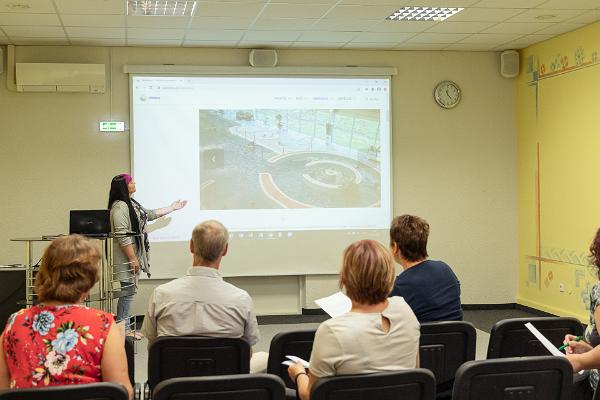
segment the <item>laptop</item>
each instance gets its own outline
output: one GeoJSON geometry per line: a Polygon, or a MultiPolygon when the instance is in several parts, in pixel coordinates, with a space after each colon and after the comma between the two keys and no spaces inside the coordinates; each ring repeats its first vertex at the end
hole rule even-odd
{"type": "Polygon", "coordinates": [[[71,210],[70,215],[69,234],[79,234],[87,236],[100,237],[107,237],[111,230],[110,223],[110,210],[105,209],[103,210],[71,210]]]}

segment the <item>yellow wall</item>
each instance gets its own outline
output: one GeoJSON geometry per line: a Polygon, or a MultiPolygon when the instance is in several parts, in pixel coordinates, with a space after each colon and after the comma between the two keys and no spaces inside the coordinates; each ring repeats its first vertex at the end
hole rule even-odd
{"type": "Polygon", "coordinates": [[[588,316],[589,290],[598,280],[594,270],[589,265],[588,248],[600,223],[600,187],[599,183],[600,135],[600,22],[528,48],[521,52],[521,74],[518,80],[517,103],[519,181],[518,185],[519,241],[519,276],[518,303],[560,315],[576,316],[585,322],[588,316]],[[564,284],[564,292],[560,290],[560,283],[564,284]]]}

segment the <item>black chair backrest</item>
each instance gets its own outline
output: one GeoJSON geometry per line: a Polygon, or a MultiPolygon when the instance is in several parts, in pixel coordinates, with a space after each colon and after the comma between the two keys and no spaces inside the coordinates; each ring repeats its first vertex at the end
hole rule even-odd
{"type": "Polygon", "coordinates": [[[0,392],[0,400],[21,400],[25,399],[30,400],[85,400],[89,399],[98,400],[128,400],[128,394],[124,387],[114,383],[103,382],[88,384],[59,386],[43,387],[38,387],[22,389],[13,389],[0,392]]]}
{"type": "Polygon", "coordinates": [[[472,324],[464,321],[449,321],[447,322],[439,322],[425,323],[421,324],[420,348],[419,355],[420,367],[428,369],[433,372],[438,386],[450,383],[449,388],[458,368],[464,363],[475,359],[476,349],[476,330],[472,324]]]}
{"type": "Polygon", "coordinates": [[[457,372],[453,390],[452,400],[504,400],[508,399],[523,400],[564,400],[571,399],[572,368],[566,358],[553,356],[538,356],[534,357],[525,357],[505,358],[467,362],[461,366],[457,372]]]}
{"type": "Polygon", "coordinates": [[[125,341],[125,349],[127,361],[129,379],[132,387],[135,387],[135,346],[133,337],[126,336],[125,341]]]}
{"type": "Polygon", "coordinates": [[[358,375],[337,376],[318,379],[311,391],[311,400],[363,400],[367,399],[380,400],[435,400],[435,378],[429,370],[419,368],[401,371],[358,375]]]}
{"type": "Polygon", "coordinates": [[[498,321],[492,328],[488,346],[487,359],[513,357],[538,356],[549,355],[548,351],[524,325],[529,322],[536,328],[552,343],[558,347],[563,343],[566,334],[570,334],[578,336],[583,334],[583,326],[577,319],[565,317],[537,317],[533,318],[515,318],[498,321]]]}
{"type": "Polygon", "coordinates": [[[311,355],[316,329],[311,330],[307,330],[284,332],[279,333],[274,336],[271,341],[268,360],[267,373],[281,377],[287,387],[295,389],[295,383],[291,381],[287,371],[288,367],[280,362],[287,360],[286,355],[293,355],[308,361],[311,355]]]}
{"type": "Polygon", "coordinates": [[[158,337],[149,348],[148,361],[148,384],[151,390],[160,382],[169,378],[241,374],[249,373],[250,355],[250,346],[246,341],[240,338],[177,337],[158,337]]]}
{"type": "Polygon", "coordinates": [[[229,375],[209,377],[172,378],[162,382],[157,385],[153,394],[153,400],[223,400],[227,399],[246,400],[285,400],[285,388],[282,380],[278,377],[266,374],[249,374],[247,375],[229,375]]]}

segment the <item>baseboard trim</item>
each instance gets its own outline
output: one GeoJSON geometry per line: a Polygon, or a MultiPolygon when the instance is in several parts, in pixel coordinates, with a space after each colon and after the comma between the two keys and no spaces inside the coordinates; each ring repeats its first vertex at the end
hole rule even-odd
{"type": "Polygon", "coordinates": [[[326,313],[323,309],[319,308],[302,308],[302,315],[326,315],[326,313]]]}
{"type": "Polygon", "coordinates": [[[516,307],[516,303],[499,303],[497,304],[463,304],[461,305],[464,311],[465,310],[496,310],[515,309],[516,307]]]}

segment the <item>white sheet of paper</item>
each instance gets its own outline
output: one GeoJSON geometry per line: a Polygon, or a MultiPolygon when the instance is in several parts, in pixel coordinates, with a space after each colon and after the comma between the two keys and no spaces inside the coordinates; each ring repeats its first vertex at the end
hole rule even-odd
{"type": "Polygon", "coordinates": [[[320,299],[315,300],[315,303],[325,311],[329,315],[332,317],[338,316],[350,311],[352,307],[352,302],[346,295],[341,292],[338,292],[334,294],[320,299]]]}
{"type": "Polygon", "coordinates": [[[544,346],[552,355],[556,356],[565,357],[565,355],[561,352],[542,334],[530,323],[526,323],[525,326],[544,346]]]}
{"type": "Polygon", "coordinates": [[[299,357],[290,355],[286,355],[286,358],[290,359],[289,360],[283,361],[282,364],[285,365],[290,366],[296,363],[298,363],[302,364],[304,368],[309,369],[309,362],[306,361],[299,357]]]}

